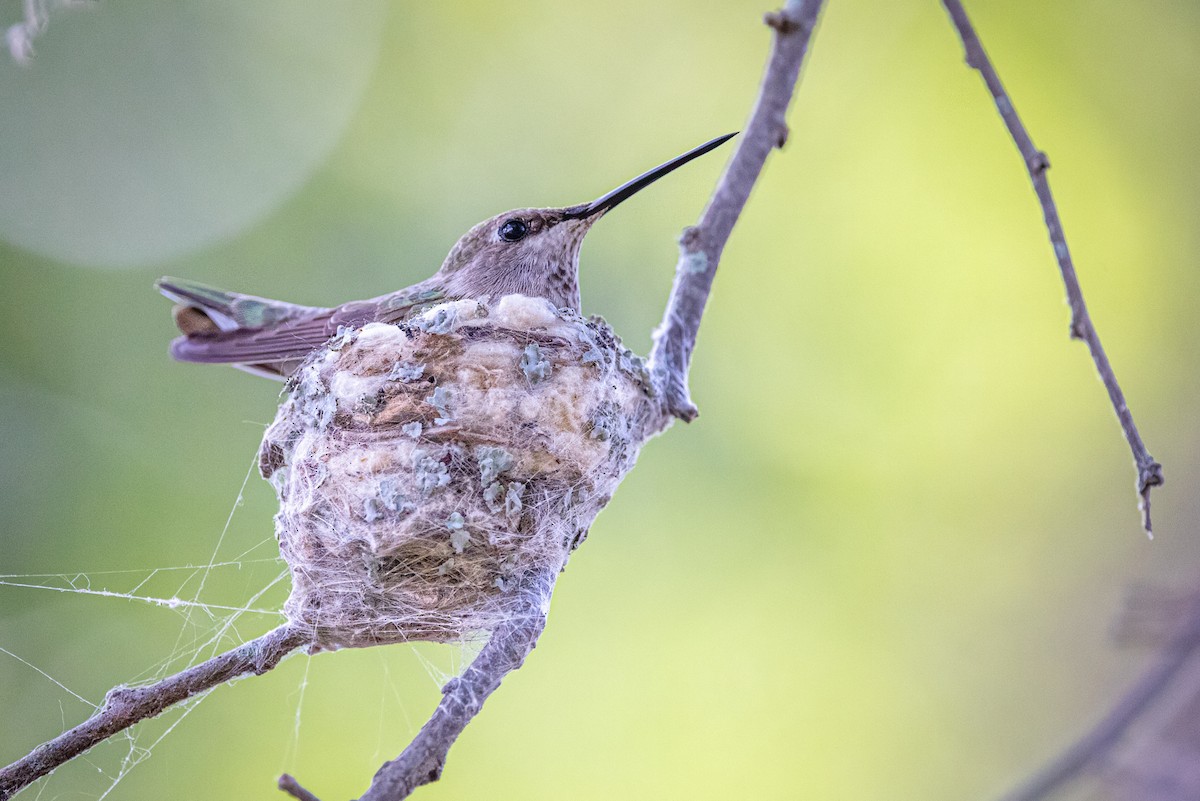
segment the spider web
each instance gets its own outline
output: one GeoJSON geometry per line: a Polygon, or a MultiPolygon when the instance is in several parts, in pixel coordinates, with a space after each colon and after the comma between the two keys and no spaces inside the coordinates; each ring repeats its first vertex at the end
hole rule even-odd
{"type": "MultiPolygon", "coordinates": [[[[147,685],[209,659],[255,637],[283,622],[282,607],[283,591],[287,589],[288,570],[278,555],[274,536],[261,530],[263,523],[255,522],[249,527],[258,531],[248,539],[232,536],[234,519],[245,500],[247,487],[258,465],[257,448],[231,508],[205,562],[138,569],[0,575],[0,589],[18,589],[28,594],[39,590],[45,595],[74,595],[146,607],[173,616],[177,623],[162,656],[134,676],[116,675],[114,681],[136,686],[147,685]],[[240,581],[241,593],[232,592],[238,585],[238,576],[256,576],[240,581]]],[[[608,397],[608,377],[588,384],[601,400],[586,394],[587,402],[597,404],[576,410],[593,424],[556,432],[554,451],[579,466],[579,474],[569,487],[559,483],[527,498],[528,512],[537,520],[555,520],[558,527],[534,528],[539,536],[522,539],[514,534],[507,554],[539,565],[552,564],[557,567],[565,557],[567,547],[582,530],[566,530],[568,521],[590,520],[607,499],[633,457],[624,449],[603,451],[613,457],[594,470],[590,461],[599,444],[616,435],[621,443],[629,433],[629,422],[608,397]],[[563,508],[570,508],[574,517],[562,518],[563,508]],[[580,498],[573,507],[569,499],[580,498]],[[603,417],[597,416],[605,409],[610,409],[603,417]],[[603,438],[593,432],[604,431],[603,438]]],[[[146,761],[157,746],[204,700],[201,695],[157,718],[137,724],[112,741],[74,761],[92,765],[103,778],[103,788],[97,798],[108,798],[134,768],[146,761]],[[114,745],[121,750],[115,766],[101,757],[111,756],[114,745]]],[[[614,336],[602,340],[605,352],[578,320],[563,317],[557,324],[564,326],[567,334],[579,335],[580,345],[574,347],[588,357],[587,344],[599,353],[599,368],[604,377],[624,370],[623,387],[634,397],[641,397],[635,386],[637,366],[626,351],[618,350],[614,336]]],[[[470,655],[471,644],[430,651],[409,648],[436,687],[457,673],[470,655]],[[430,653],[450,656],[451,664],[444,670],[430,653]]],[[[92,712],[103,702],[74,687],[75,679],[66,680],[21,655],[19,647],[7,647],[5,655],[46,681],[72,705],[83,703],[92,712]]],[[[487,500],[482,488],[485,469],[470,459],[452,463],[455,470],[468,479],[446,504],[460,500],[486,509],[483,519],[498,513],[487,500]]],[[[298,760],[303,707],[313,669],[312,659],[305,661],[298,686],[291,698],[296,708],[284,765],[298,760]]],[[[355,563],[347,566],[337,563],[326,572],[335,580],[318,588],[345,595],[362,590],[361,585],[342,581],[358,579],[355,563]]],[[[484,594],[478,602],[473,595],[462,607],[448,607],[448,615],[463,613],[464,625],[450,631],[470,631],[473,615],[494,597],[484,594]]],[[[405,706],[388,678],[386,663],[381,700],[375,706],[380,715],[376,757],[383,750],[386,721],[383,715],[389,684],[402,712],[405,706]]],[[[480,548],[482,556],[473,555],[466,565],[473,565],[484,579],[490,578],[489,551],[480,548]]],[[[527,375],[522,385],[520,374],[514,374],[512,390],[516,398],[526,397],[531,376],[527,375]]],[[[488,420],[494,413],[492,396],[475,391],[473,402],[487,407],[488,420]]],[[[82,715],[69,713],[60,701],[63,731],[78,723],[82,715]]],[[[515,435],[504,442],[527,449],[542,447],[536,442],[522,440],[515,435]]],[[[312,605],[313,615],[332,615],[333,604],[317,603],[312,605]]],[[[515,303],[507,311],[518,316],[529,313],[528,304],[515,303]]],[[[364,695],[361,684],[341,700],[360,700],[364,695]]],[[[528,359],[531,345],[521,349],[508,342],[513,352],[521,351],[521,361],[528,359]]],[[[341,527],[348,524],[345,519],[337,520],[338,535],[352,537],[357,531],[344,532],[341,527]]],[[[576,404],[584,403],[573,389],[565,395],[576,404]]],[[[415,482],[416,469],[405,472],[402,477],[415,482]]],[[[115,651],[112,642],[103,642],[104,653],[115,651]]],[[[38,796],[53,782],[53,778],[40,784],[38,796]]],[[[359,643],[333,640],[334,645],[345,646],[359,643]]],[[[87,647],[75,647],[75,654],[89,653],[87,647]]],[[[444,462],[438,463],[449,480],[449,471],[444,462]]],[[[345,632],[354,621],[340,621],[345,632]]],[[[463,527],[463,515],[457,512],[459,530],[463,527]]],[[[90,684],[99,672],[85,674],[90,684]]],[[[412,719],[405,713],[409,731],[413,731],[412,719]]],[[[334,740],[323,730],[323,742],[334,740]]],[[[351,606],[351,614],[359,614],[359,607],[351,606]]],[[[498,474],[509,467],[492,467],[498,474]]],[[[338,662],[353,660],[348,653],[338,662]]],[[[324,621],[312,620],[318,630],[324,621]]],[[[521,507],[521,489],[518,493],[518,512],[521,507]]],[[[306,759],[306,770],[314,760],[306,759]]],[[[445,545],[440,537],[434,544],[445,545]]],[[[510,487],[525,485],[514,481],[510,487]]],[[[415,614],[425,613],[418,606],[415,614]]],[[[405,570],[402,580],[410,578],[405,570]]],[[[561,385],[555,392],[565,392],[561,385]]]]}
{"type": "MultiPolygon", "coordinates": [[[[287,570],[279,556],[263,556],[273,551],[274,539],[268,536],[231,557],[222,555],[229,550],[227,539],[236,512],[244,503],[244,492],[255,467],[251,464],[207,563],[136,569],[47,573],[0,574],[0,588],[116,600],[165,610],[177,616],[180,625],[173,644],[164,657],[133,676],[114,677],[114,681],[134,686],[147,685],[201,662],[254,636],[242,630],[251,620],[256,629],[277,625],[283,618],[278,605],[279,587],[286,588],[287,570]],[[244,574],[251,588],[243,599],[208,599],[212,577],[231,572],[244,574]]],[[[154,749],[206,698],[207,692],[181,703],[149,725],[136,725],[78,758],[92,767],[102,778],[95,799],[108,798],[128,774],[151,755],[154,749]]],[[[10,659],[41,676],[66,697],[59,702],[63,731],[77,724],[100,708],[104,698],[90,699],[12,649],[0,646],[0,658],[10,659]]],[[[35,798],[43,798],[53,777],[40,780],[35,798]]]]}
{"type": "MultiPolygon", "coordinates": [[[[111,570],[0,574],[0,590],[47,596],[80,596],[79,601],[119,602],[175,617],[178,625],[172,643],[162,656],[134,675],[101,675],[98,680],[106,688],[120,684],[139,686],[151,684],[226,651],[284,622],[281,607],[289,586],[287,566],[279,556],[273,533],[247,539],[233,525],[257,466],[257,451],[207,561],[191,564],[111,570]]],[[[65,770],[75,763],[87,766],[100,779],[84,777],[83,796],[98,801],[110,797],[134,769],[145,762],[207,696],[208,691],[176,705],[157,718],[141,722],[93,748],[25,791],[33,800],[75,796],[79,770],[65,770]],[[63,777],[75,773],[75,782],[63,777]]],[[[102,706],[104,697],[90,697],[56,675],[54,669],[21,656],[21,649],[0,632],[0,661],[9,661],[8,674],[34,674],[58,700],[59,732],[79,724],[102,706]]],[[[420,726],[409,713],[385,649],[373,649],[380,668],[379,713],[373,761],[389,758],[397,730],[411,734],[420,726]]],[[[426,646],[407,648],[430,681],[439,686],[462,670],[481,643],[439,648],[431,653],[426,646]]],[[[263,732],[284,738],[281,772],[291,770],[299,761],[304,702],[312,671],[312,657],[307,658],[290,700],[295,709],[291,730],[263,732]]],[[[23,753],[5,754],[1,762],[8,763],[23,753]]],[[[256,521],[250,527],[261,534],[262,522],[256,521]]],[[[124,613],[117,609],[106,612],[120,619],[124,613]]],[[[21,745],[26,751],[38,743],[28,742],[21,745]]]]}

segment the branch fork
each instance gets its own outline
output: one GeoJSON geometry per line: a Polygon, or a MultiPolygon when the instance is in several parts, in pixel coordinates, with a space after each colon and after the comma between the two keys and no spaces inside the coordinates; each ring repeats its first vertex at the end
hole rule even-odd
{"type": "MultiPolygon", "coordinates": [[[[689,422],[699,414],[688,390],[688,371],[698,331],[722,252],[771,151],[783,147],[789,137],[786,116],[824,0],[789,0],[783,9],[764,15],[764,21],[774,32],[772,49],[749,122],[698,223],[683,231],[673,285],[661,323],[656,330],[647,367],[666,414],[689,422]]],[[[524,606],[497,629],[465,673],[444,685],[440,702],[427,723],[400,756],[382,766],[360,801],[396,801],[440,777],[450,747],[508,673],[521,667],[542,632],[556,575],[527,574],[519,590],[524,606]]],[[[107,738],[182,701],[242,675],[266,673],[293,651],[314,641],[313,631],[289,622],[255,640],[155,684],[139,688],[119,687],[110,692],[103,707],[89,720],[37,748],[0,772],[0,801],[6,801],[23,788],[107,738]]],[[[1086,309],[1045,173],[1050,164],[1046,154],[1034,147],[958,0],[942,0],[963,42],[968,64],[981,73],[1020,152],[1040,201],[1072,309],[1071,335],[1087,343],[1134,455],[1146,530],[1150,531],[1149,490],[1163,483],[1162,469],[1144,447],[1086,309]]],[[[279,780],[279,788],[299,801],[320,801],[286,773],[279,780]]]]}
{"type": "Polygon", "coordinates": [[[656,330],[648,366],[667,413],[688,423],[699,414],[689,394],[687,374],[702,318],[722,252],[771,151],[784,146],[788,137],[786,114],[794,96],[796,84],[824,0],[790,0],[783,9],[765,14],[763,22],[774,30],[774,40],[757,100],[745,129],[697,225],[686,229],[680,240],[680,255],[671,292],[662,321],[656,330]]]}

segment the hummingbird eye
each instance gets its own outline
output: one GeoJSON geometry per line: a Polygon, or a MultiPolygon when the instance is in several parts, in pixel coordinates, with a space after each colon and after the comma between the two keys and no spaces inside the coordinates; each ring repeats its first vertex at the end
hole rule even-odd
{"type": "Polygon", "coordinates": [[[500,238],[508,242],[515,242],[525,237],[529,231],[528,225],[523,221],[517,218],[513,218],[503,222],[498,231],[500,238]]]}

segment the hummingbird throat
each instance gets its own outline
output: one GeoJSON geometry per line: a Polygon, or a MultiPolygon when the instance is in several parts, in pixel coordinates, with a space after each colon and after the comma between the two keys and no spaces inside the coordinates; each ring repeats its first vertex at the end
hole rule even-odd
{"type": "Polygon", "coordinates": [[[586,219],[567,219],[558,210],[522,209],[499,215],[476,226],[460,239],[447,257],[438,275],[450,297],[498,300],[507,295],[521,295],[546,299],[555,307],[580,312],[580,299],[578,285],[579,255],[583,238],[599,215],[586,219]],[[497,230],[512,221],[520,221],[529,233],[519,241],[509,242],[497,237],[497,230]]]}

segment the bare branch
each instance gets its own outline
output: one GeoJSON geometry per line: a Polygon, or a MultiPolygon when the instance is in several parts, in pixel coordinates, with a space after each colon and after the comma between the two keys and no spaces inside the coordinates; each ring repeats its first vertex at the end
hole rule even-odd
{"type": "MultiPolygon", "coordinates": [[[[698,225],[684,232],[674,286],[651,356],[650,364],[668,412],[689,421],[697,412],[687,393],[687,371],[699,326],[721,253],[772,148],[782,147],[788,135],[785,117],[823,0],[789,0],[782,11],[767,14],[764,21],[775,30],[774,44],[750,122],[698,225]]],[[[381,766],[361,801],[395,801],[408,797],[417,787],[439,779],[450,747],[508,673],[519,668],[542,632],[556,575],[529,575],[522,591],[522,608],[495,630],[481,652],[463,674],[444,685],[442,698],[428,722],[398,758],[381,766]]],[[[0,773],[0,801],[106,738],[185,699],[245,673],[261,673],[274,667],[289,652],[311,640],[309,632],[289,624],[242,647],[146,688],[118,688],[110,693],[102,710],[86,722],[41,747],[0,773]]],[[[319,801],[294,778],[286,774],[277,781],[280,789],[300,801],[319,801]]]]}
{"type": "Polygon", "coordinates": [[[1141,438],[1116,377],[1089,315],[1075,271],[1055,202],[1045,173],[1050,165],[1045,153],[1037,149],[1017,113],[959,0],[942,0],[963,44],[968,65],[980,72],[1003,120],[1021,155],[1043,210],[1045,222],[1065,285],[1067,298],[1071,310],[1070,337],[1085,341],[1131,449],[1138,474],[1137,485],[1143,517],[1143,525],[1148,534],[1152,534],[1150,510],[1150,489],[1165,483],[1162,467],[1148,452],[1141,438]]]}
{"type": "MultiPolygon", "coordinates": [[[[418,787],[439,779],[449,750],[463,730],[480,711],[485,701],[498,687],[506,675],[520,667],[535,645],[544,627],[556,576],[534,572],[525,577],[519,590],[520,601],[511,618],[497,627],[479,654],[462,675],[449,681],[442,689],[443,696],[430,719],[397,759],[385,763],[377,772],[369,788],[359,801],[398,801],[407,797],[418,787]]],[[[316,797],[289,775],[279,779],[279,788],[301,801],[317,801],[316,797]]]]}
{"type": "Polygon", "coordinates": [[[206,692],[219,685],[247,674],[260,675],[274,668],[288,654],[311,640],[311,634],[305,628],[288,623],[234,649],[149,686],[141,687],[116,687],[107,694],[103,707],[85,722],[34,749],[31,753],[0,771],[0,801],[6,801],[23,788],[111,736],[143,720],[157,716],[173,705],[206,692]]]}
{"type": "Polygon", "coordinates": [[[290,795],[299,801],[320,801],[320,799],[302,786],[298,782],[295,778],[288,774],[282,774],[279,778],[277,783],[279,789],[290,795]]]}
{"type": "Polygon", "coordinates": [[[698,224],[685,230],[680,239],[680,255],[670,296],[661,325],[657,328],[648,364],[656,386],[660,389],[667,412],[688,422],[699,414],[689,395],[687,373],[702,317],[722,251],[772,148],[783,147],[788,135],[786,116],[816,22],[824,0],[788,0],[783,10],[765,15],[765,22],[775,30],[774,42],[753,112],[733,154],[698,224]]]}
{"type": "MultiPolygon", "coordinates": [[[[650,369],[669,413],[688,421],[698,414],[688,395],[687,372],[699,325],[723,249],[772,148],[782,147],[787,137],[786,114],[823,0],[789,0],[782,11],[767,14],[764,21],[776,31],[774,45],[749,123],[697,226],[686,230],[680,240],[681,251],[672,292],[650,356],[650,369]]],[[[451,680],[443,689],[443,698],[429,721],[399,757],[380,768],[362,801],[396,801],[408,797],[417,787],[439,779],[449,748],[507,674],[521,666],[543,629],[555,577],[532,576],[526,594],[526,612],[497,628],[483,650],[461,677],[451,680]]],[[[280,788],[300,801],[317,801],[315,797],[291,776],[280,778],[280,788]]]]}
{"type": "Polygon", "coordinates": [[[507,674],[521,667],[543,631],[556,576],[534,574],[522,590],[524,608],[495,630],[484,648],[462,675],[449,681],[443,688],[443,696],[431,718],[397,759],[383,764],[360,801],[396,801],[407,797],[419,786],[436,780],[440,777],[449,749],[468,723],[478,714],[486,700],[507,674]]]}
{"type": "MultiPolygon", "coordinates": [[[[1042,801],[1081,773],[1084,769],[1096,764],[1106,757],[1129,730],[1175,685],[1182,669],[1200,660],[1200,596],[1193,599],[1190,612],[1183,618],[1183,624],[1156,660],[1099,723],[1087,734],[1019,787],[1003,797],[1002,801],[1042,801]]],[[[1190,703],[1183,703],[1182,707],[1185,713],[1190,703]]]]}

